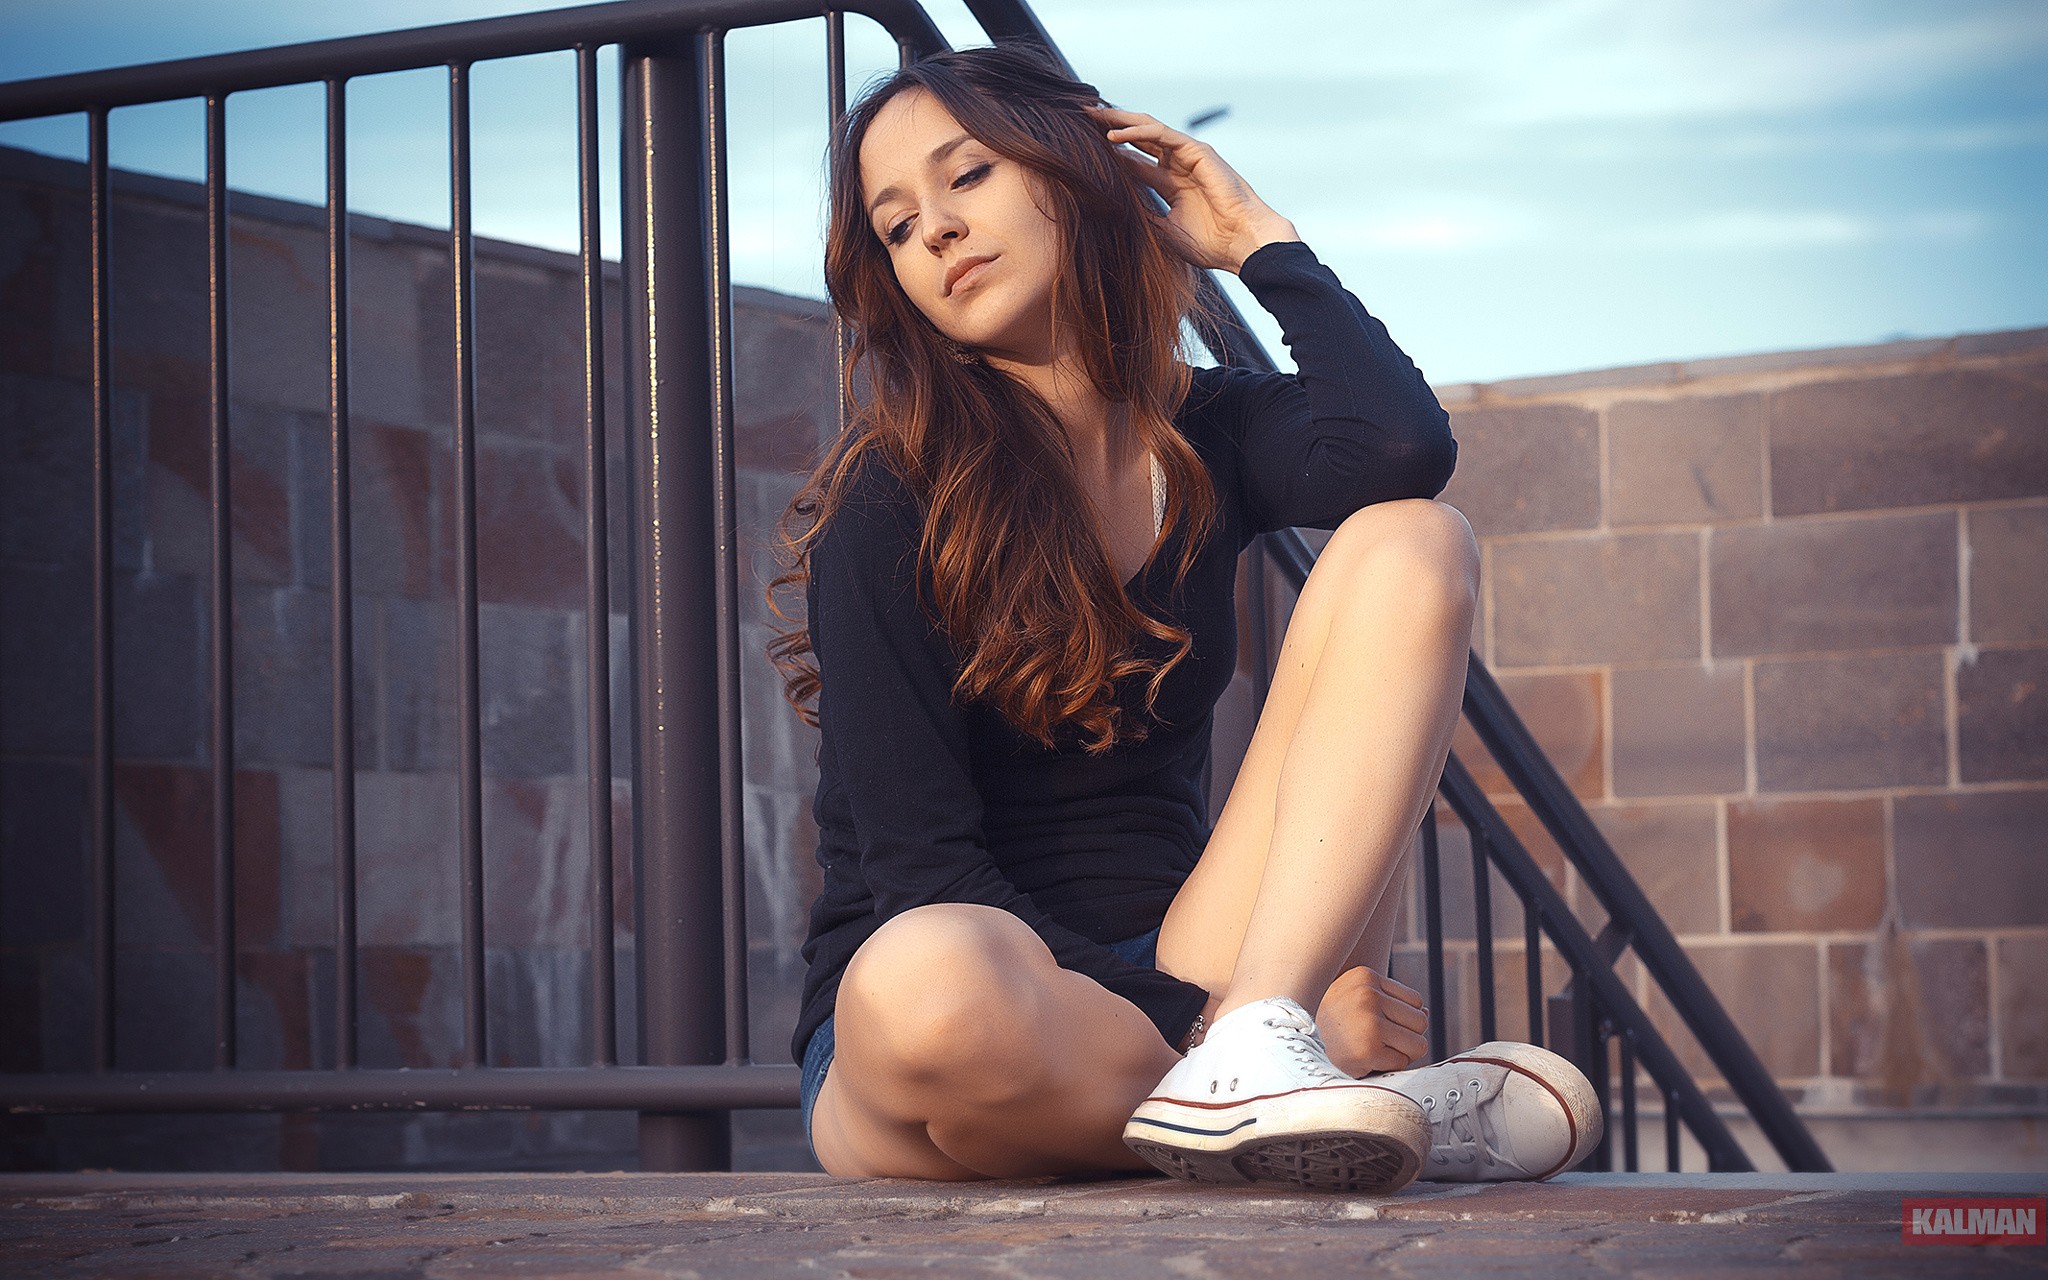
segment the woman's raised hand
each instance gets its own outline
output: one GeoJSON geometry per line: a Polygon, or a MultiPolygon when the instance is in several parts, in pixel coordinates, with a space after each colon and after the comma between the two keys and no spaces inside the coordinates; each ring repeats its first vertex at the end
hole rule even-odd
{"type": "Polygon", "coordinates": [[[1137,151],[1117,149],[1136,175],[1165,198],[1170,211],[1161,217],[1181,255],[1198,267],[1237,271],[1247,257],[1262,244],[1300,239],[1292,223],[1271,209],[1210,145],[1171,128],[1149,114],[1098,106],[1089,110],[1106,128],[1108,142],[1133,146],[1137,151]]]}
{"type": "Polygon", "coordinates": [[[1366,967],[1358,966],[1342,971],[1328,989],[1314,1017],[1331,1062],[1347,1074],[1361,1078],[1369,1072],[1401,1070],[1422,1059],[1428,1051],[1428,1017],[1419,992],[1366,967]]]}

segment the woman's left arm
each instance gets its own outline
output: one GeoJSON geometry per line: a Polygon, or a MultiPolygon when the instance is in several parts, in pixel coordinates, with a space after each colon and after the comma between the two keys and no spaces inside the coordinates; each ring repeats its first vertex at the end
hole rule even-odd
{"type": "Polygon", "coordinates": [[[1144,152],[1120,151],[1135,173],[1168,202],[1160,224],[1185,259],[1201,267],[1232,270],[1277,320],[1300,372],[1291,376],[1237,369],[1232,376],[1246,506],[1255,533],[1296,526],[1330,529],[1363,506],[1400,497],[1435,497],[1455,467],[1457,449],[1446,414],[1418,369],[1377,320],[1298,237],[1292,223],[1271,209],[1211,147],[1140,113],[1098,109],[1111,143],[1129,143],[1144,152]]]}

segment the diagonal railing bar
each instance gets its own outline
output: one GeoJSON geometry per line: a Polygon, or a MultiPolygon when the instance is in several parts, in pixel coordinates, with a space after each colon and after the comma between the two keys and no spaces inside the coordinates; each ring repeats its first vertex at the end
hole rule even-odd
{"type": "Polygon", "coordinates": [[[1528,909],[1537,915],[1540,925],[1578,976],[1589,983],[1602,1010],[1637,1034],[1643,1062],[1659,1085],[1677,1094],[1682,1118],[1700,1141],[1716,1170],[1749,1170],[1754,1165],[1619,976],[1603,958],[1563,898],[1454,753],[1447,759],[1440,791],[1476,842],[1483,838],[1493,853],[1492,864],[1528,909]]]}

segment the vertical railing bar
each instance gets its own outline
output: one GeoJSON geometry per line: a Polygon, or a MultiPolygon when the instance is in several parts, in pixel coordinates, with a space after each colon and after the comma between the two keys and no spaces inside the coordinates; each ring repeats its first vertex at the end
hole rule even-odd
{"type": "Polygon", "coordinates": [[[228,262],[229,234],[225,163],[225,94],[209,93],[205,101],[208,267],[211,506],[211,657],[213,700],[211,724],[215,946],[215,1066],[230,1070],[236,1062],[236,933],[234,864],[233,617],[232,562],[233,516],[231,481],[228,262]]]}
{"type": "Polygon", "coordinates": [[[335,899],[335,1063],[349,1069],[358,1065],[356,824],[355,799],[352,539],[352,505],[349,380],[349,245],[346,174],[346,77],[336,76],[326,81],[329,395],[330,399],[330,516],[329,535],[332,674],[332,790],[335,899]]]}
{"type": "Polygon", "coordinates": [[[1622,1127],[1625,1171],[1637,1172],[1639,1168],[1637,1118],[1636,1065],[1633,1030],[1624,1026],[1619,1037],[1620,1056],[1622,1127]]]}
{"type": "Polygon", "coordinates": [[[1522,902],[1525,927],[1525,969],[1529,1043],[1542,1047],[1545,1042],[1541,936],[1542,911],[1534,899],[1524,898],[1522,902]]]}
{"type": "Polygon", "coordinates": [[[96,1070],[112,1071],[116,1055],[115,984],[113,697],[113,469],[109,254],[110,202],[107,108],[95,106],[88,116],[91,323],[94,435],[92,658],[93,700],[91,806],[93,920],[94,1054],[96,1070]]]}
{"type": "MultiPolygon", "coordinates": [[[[836,138],[847,108],[846,77],[846,56],[844,12],[829,9],[825,14],[828,105],[830,124],[829,137],[836,138]]],[[[849,400],[851,385],[844,372],[850,343],[850,333],[847,325],[834,307],[834,381],[840,388],[835,407],[835,437],[844,432],[851,410],[849,400]]]]}
{"type": "Polygon", "coordinates": [[[1436,806],[1433,801],[1421,826],[1421,844],[1427,955],[1427,979],[1429,1006],[1432,1013],[1429,1023],[1430,1061],[1440,1061],[1448,1056],[1447,1042],[1443,935],[1438,842],[1438,820],[1436,806]]]}
{"type": "Polygon", "coordinates": [[[1588,1166],[1614,1172],[1613,1131],[1610,1091],[1610,1060],[1609,1047],[1614,1027],[1604,1011],[1594,1011],[1593,1016],[1593,1056],[1598,1069],[1592,1076],[1600,1110],[1602,1126],[1601,1141],[1588,1166]]]}
{"type": "Polygon", "coordinates": [[[749,1022],[743,757],[742,748],[738,590],[739,572],[732,369],[724,31],[713,29],[698,33],[704,132],[701,156],[705,166],[706,270],[710,352],[715,541],[714,575],[718,670],[721,860],[723,884],[724,996],[726,1062],[737,1066],[749,1061],[749,1022]]]}
{"type": "Polygon", "coordinates": [[[1483,830],[1471,831],[1471,847],[1474,923],[1477,946],[1478,997],[1480,1026],[1479,1037],[1482,1043],[1496,1039],[1496,1006],[1494,984],[1494,960],[1490,890],[1491,869],[1488,843],[1483,830]]]}
{"type": "Polygon", "coordinates": [[[1679,1101],[1676,1089],[1664,1089],[1664,1125],[1668,1172],[1679,1172],[1681,1168],[1679,1120],[1679,1101]]]}
{"type": "Polygon", "coordinates": [[[608,569],[608,511],[606,438],[604,422],[603,275],[597,121],[597,48],[589,44],[577,45],[579,200],[586,406],[584,476],[586,563],[586,636],[589,836],[591,916],[592,1061],[601,1067],[617,1064],[611,755],[610,587],[608,569]]]}
{"type": "Polygon", "coordinates": [[[451,195],[451,246],[453,266],[456,500],[457,647],[456,733],[458,738],[464,1011],[463,1065],[482,1066],[487,1058],[487,1014],[482,900],[483,884],[476,510],[474,251],[473,244],[468,61],[449,63],[451,195]]]}

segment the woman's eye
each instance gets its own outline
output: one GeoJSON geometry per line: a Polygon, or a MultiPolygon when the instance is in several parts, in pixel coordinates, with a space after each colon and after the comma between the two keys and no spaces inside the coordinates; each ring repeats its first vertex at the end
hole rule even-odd
{"type": "Polygon", "coordinates": [[[953,184],[955,188],[968,184],[987,174],[991,167],[989,163],[982,163],[960,175],[953,184]]]}
{"type": "Polygon", "coordinates": [[[889,228],[885,236],[885,243],[892,247],[900,243],[907,235],[909,224],[909,219],[905,219],[889,228]]]}

